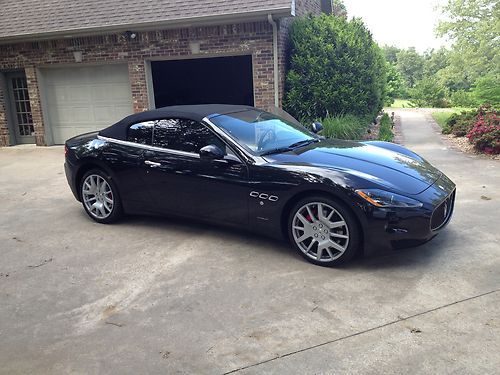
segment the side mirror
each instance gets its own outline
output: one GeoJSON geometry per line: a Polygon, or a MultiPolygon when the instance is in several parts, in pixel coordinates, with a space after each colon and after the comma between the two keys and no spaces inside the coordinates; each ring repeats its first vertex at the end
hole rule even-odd
{"type": "Polygon", "coordinates": [[[225,154],[222,149],[215,145],[209,145],[202,147],[199,152],[201,158],[210,160],[223,159],[225,155],[225,154]]]}
{"type": "Polygon", "coordinates": [[[312,127],[312,129],[313,133],[317,134],[318,133],[324,129],[323,125],[319,122],[313,122],[312,127]]]}

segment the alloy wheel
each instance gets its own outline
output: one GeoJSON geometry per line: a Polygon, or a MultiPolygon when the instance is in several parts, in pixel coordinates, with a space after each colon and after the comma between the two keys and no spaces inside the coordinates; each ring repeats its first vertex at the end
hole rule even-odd
{"type": "Polygon", "coordinates": [[[349,228],[343,216],[334,208],[326,203],[318,202],[311,202],[304,205],[296,211],[292,221],[292,232],[294,240],[301,251],[308,257],[316,261],[323,262],[330,262],[339,258],[344,254],[349,245],[349,228]]]}
{"type": "Polygon", "coordinates": [[[97,219],[106,219],[111,215],[114,205],[114,199],[113,192],[110,185],[108,183],[102,176],[96,174],[92,174],[87,176],[82,185],[82,196],[83,202],[89,213],[97,219]]]}

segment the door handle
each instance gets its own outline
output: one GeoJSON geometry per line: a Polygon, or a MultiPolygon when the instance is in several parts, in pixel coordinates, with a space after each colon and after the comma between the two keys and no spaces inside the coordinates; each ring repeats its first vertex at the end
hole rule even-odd
{"type": "Polygon", "coordinates": [[[161,163],[154,162],[147,160],[146,159],[145,164],[153,168],[155,168],[161,166],[161,163]]]}

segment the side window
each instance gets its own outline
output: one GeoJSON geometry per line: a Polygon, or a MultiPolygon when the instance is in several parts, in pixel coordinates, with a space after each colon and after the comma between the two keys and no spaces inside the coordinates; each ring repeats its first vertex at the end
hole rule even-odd
{"type": "Polygon", "coordinates": [[[198,154],[200,149],[205,146],[212,144],[216,145],[225,151],[226,149],[225,143],[216,136],[209,128],[198,122],[192,120],[182,119],[170,119],[155,121],[153,146],[198,154]]]}
{"type": "Polygon", "coordinates": [[[154,122],[152,121],[148,121],[146,122],[138,123],[130,126],[127,132],[127,141],[145,145],[152,145],[153,128],[154,122]]]}

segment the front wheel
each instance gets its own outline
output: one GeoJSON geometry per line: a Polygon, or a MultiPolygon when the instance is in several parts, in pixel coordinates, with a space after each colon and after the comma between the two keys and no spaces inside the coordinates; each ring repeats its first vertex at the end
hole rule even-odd
{"type": "Polygon", "coordinates": [[[289,235],[291,241],[302,256],[313,264],[324,266],[335,266],[343,263],[351,259],[359,249],[361,243],[360,238],[361,233],[358,225],[351,211],[335,201],[326,197],[317,196],[303,199],[298,202],[291,211],[288,223],[289,235]]]}
{"type": "Polygon", "coordinates": [[[110,223],[116,221],[122,215],[122,208],[120,199],[116,187],[106,173],[100,170],[92,170],[83,175],[81,186],[81,197],[83,206],[88,215],[94,220],[100,223],[110,223]]]}

